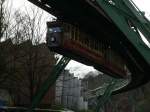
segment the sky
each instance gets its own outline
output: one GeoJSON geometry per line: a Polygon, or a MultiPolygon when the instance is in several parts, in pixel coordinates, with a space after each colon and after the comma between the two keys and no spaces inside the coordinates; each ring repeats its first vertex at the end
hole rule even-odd
{"type": "Polygon", "coordinates": [[[150,0],[133,0],[139,8],[140,10],[145,11],[150,14],[150,0]]]}
{"type": "MultiPolygon", "coordinates": [[[[82,64],[75,61],[71,61],[66,68],[70,70],[71,72],[75,74],[75,76],[82,77],[86,74],[91,71],[94,71],[97,75],[99,72],[97,71],[92,67],[87,66],[82,64]]],[[[24,11],[26,9],[28,9],[28,7],[35,7],[35,6],[26,0],[11,0],[10,6],[11,4],[12,9],[21,9],[19,10],[24,11]]],[[[147,14],[150,18],[150,0],[133,0],[133,2],[135,2],[137,6],[138,6],[140,10],[146,12],[146,16],[147,14]]],[[[53,16],[45,12],[43,16],[46,16],[51,17],[53,16]]],[[[45,24],[46,22],[48,20],[45,20],[45,24]]]]}

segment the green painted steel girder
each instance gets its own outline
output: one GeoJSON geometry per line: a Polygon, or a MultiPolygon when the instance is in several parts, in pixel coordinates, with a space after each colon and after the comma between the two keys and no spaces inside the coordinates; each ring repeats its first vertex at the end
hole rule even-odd
{"type": "Polygon", "coordinates": [[[96,0],[97,2],[100,6],[112,20],[121,31],[125,34],[127,38],[134,46],[137,50],[143,57],[148,64],[150,65],[150,48],[144,43],[139,34],[138,30],[136,30],[136,28],[139,29],[149,42],[150,38],[150,26],[149,21],[144,18],[144,16],[142,16],[140,12],[137,12],[135,8],[133,6],[130,1],[126,0],[96,0]],[[131,27],[128,22],[132,22],[131,24],[133,23],[135,28],[133,30],[131,27]]]}
{"type": "Polygon", "coordinates": [[[69,62],[70,60],[70,58],[64,57],[62,57],[60,61],[55,65],[47,79],[46,79],[42,85],[39,89],[40,90],[37,90],[34,97],[30,108],[29,107],[29,112],[32,112],[33,109],[38,106],[38,105],[41,101],[44,96],[49,89],[56,81],[59,76],[69,62]]]}
{"type": "Polygon", "coordinates": [[[110,98],[114,89],[116,84],[119,83],[121,83],[116,79],[112,79],[112,82],[111,80],[105,91],[103,95],[102,96],[100,95],[97,97],[98,101],[96,108],[96,112],[101,112],[101,110],[104,105],[110,98]]]}

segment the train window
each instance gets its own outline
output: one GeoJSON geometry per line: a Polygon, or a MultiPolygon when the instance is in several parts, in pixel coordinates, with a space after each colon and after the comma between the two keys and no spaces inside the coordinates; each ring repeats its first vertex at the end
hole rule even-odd
{"type": "Polygon", "coordinates": [[[48,29],[49,33],[54,33],[63,31],[61,29],[61,27],[52,27],[48,29]]]}
{"type": "Polygon", "coordinates": [[[72,26],[71,27],[71,39],[74,40],[74,30],[72,26]]]}
{"type": "Polygon", "coordinates": [[[79,28],[75,27],[75,39],[77,42],[78,38],[78,29],[79,28]]]}

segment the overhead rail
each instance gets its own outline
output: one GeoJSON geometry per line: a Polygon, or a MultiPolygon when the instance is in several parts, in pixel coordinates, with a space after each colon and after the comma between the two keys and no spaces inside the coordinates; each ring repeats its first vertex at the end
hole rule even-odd
{"type": "Polygon", "coordinates": [[[107,14],[118,27],[126,36],[131,43],[135,46],[138,51],[142,55],[149,65],[150,65],[150,49],[142,40],[140,34],[139,36],[139,32],[141,32],[150,44],[150,23],[143,15],[131,0],[96,0],[96,1],[99,5],[107,14]]]}
{"type": "Polygon", "coordinates": [[[144,38],[149,44],[149,22],[139,10],[131,1],[127,0],[28,0],[31,2],[57,17],[57,20],[64,21],[70,24],[75,25],[77,24],[79,28],[83,31],[87,33],[97,40],[102,42],[106,41],[110,45],[112,49],[120,55],[126,62],[127,67],[129,70],[131,74],[131,81],[127,86],[117,92],[121,92],[133,89],[142,85],[149,81],[150,79],[149,75],[150,71],[150,50],[149,48],[142,39],[142,34],[144,38]]]}
{"type": "MultiPolygon", "coordinates": [[[[97,97],[101,95],[102,96],[105,92],[106,91],[109,84],[110,83],[104,83],[104,84],[100,86],[97,88],[90,90],[86,91],[85,94],[86,97],[85,97],[87,100],[90,99],[97,97]]],[[[118,90],[126,86],[126,84],[127,86],[130,81],[130,79],[117,79],[117,83],[115,84],[113,89],[112,90],[113,92],[118,90]]]]}

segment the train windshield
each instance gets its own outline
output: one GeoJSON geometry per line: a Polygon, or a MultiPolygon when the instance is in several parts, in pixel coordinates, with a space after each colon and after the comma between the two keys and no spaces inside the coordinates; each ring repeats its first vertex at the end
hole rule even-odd
{"type": "Polygon", "coordinates": [[[48,29],[49,33],[54,33],[61,32],[61,27],[52,27],[48,29]]]}

